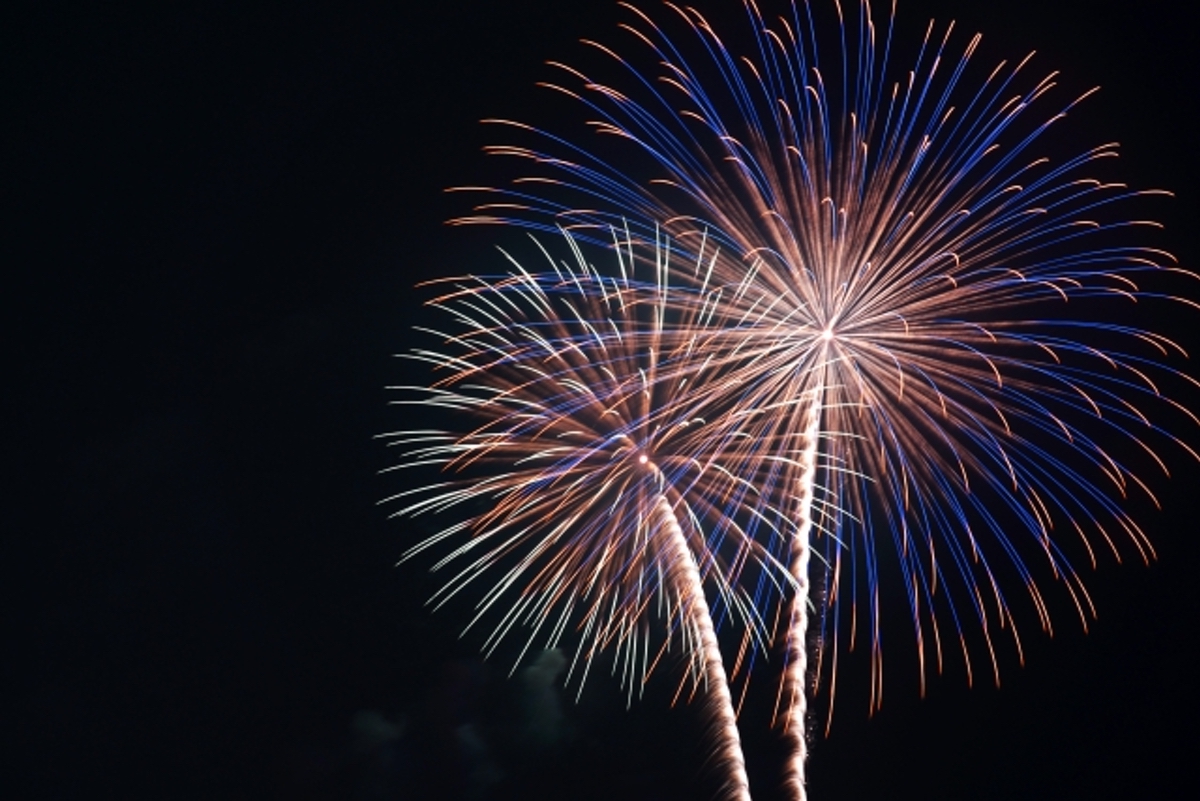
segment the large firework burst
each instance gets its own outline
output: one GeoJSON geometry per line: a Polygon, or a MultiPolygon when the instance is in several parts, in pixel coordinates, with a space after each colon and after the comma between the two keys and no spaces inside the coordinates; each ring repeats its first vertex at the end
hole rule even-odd
{"type": "Polygon", "coordinates": [[[807,4],[794,2],[772,20],[746,0],[750,37],[729,48],[699,11],[667,3],[667,17],[687,32],[677,40],[637,8],[624,30],[652,66],[646,70],[604,45],[589,42],[616,66],[617,78],[603,81],[570,66],[551,88],[583,103],[606,144],[584,147],[564,136],[505,121],[534,140],[490,149],[532,161],[537,167],[459,222],[571,228],[583,236],[627,218],[661,225],[694,253],[715,245],[736,258],[717,261],[709,287],[719,291],[723,335],[706,343],[743,409],[778,409],[774,437],[799,453],[789,464],[790,564],[796,585],[784,688],[790,711],[783,718],[796,750],[787,778],[797,798],[803,795],[805,695],[811,683],[834,682],[839,655],[865,640],[871,656],[871,709],[883,699],[880,576],[893,571],[907,598],[924,684],[928,664],[940,669],[952,649],[972,677],[981,653],[998,682],[995,638],[1002,628],[1021,651],[1013,598],[1024,595],[1044,630],[1052,629],[1045,584],[1063,586],[1085,627],[1094,611],[1073,562],[1130,549],[1149,560],[1153,548],[1123,504],[1131,490],[1154,497],[1139,472],[1166,467],[1155,449],[1176,438],[1153,420],[1168,412],[1196,418],[1159,390],[1178,345],[1126,319],[1133,302],[1166,297],[1143,282],[1179,270],[1168,253],[1141,243],[1152,222],[1130,217],[1133,200],[1164,192],[1140,191],[1095,176],[1118,149],[1108,143],[1052,160],[1045,134],[1086,96],[1054,102],[1055,74],[1029,81],[1030,57],[973,75],[977,35],[951,57],[952,26],[928,28],[912,67],[893,75],[892,15],[880,26],[866,1],[850,16],[835,1],[830,38],[807,4]],[[823,553],[815,669],[806,666],[810,546],[817,541],[823,553]],[[822,508],[811,503],[820,486],[839,502],[822,508]],[[818,48],[835,56],[818,64],[818,48]]]}

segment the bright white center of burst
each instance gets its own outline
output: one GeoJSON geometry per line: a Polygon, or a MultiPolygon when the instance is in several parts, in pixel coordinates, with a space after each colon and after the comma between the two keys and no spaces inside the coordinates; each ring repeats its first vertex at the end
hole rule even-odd
{"type": "Polygon", "coordinates": [[[646,464],[648,461],[648,457],[645,453],[638,456],[638,462],[641,464],[646,464]]]}
{"type": "Polygon", "coordinates": [[[825,329],[822,333],[820,337],[824,342],[831,342],[834,338],[834,333],[831,327],[825,329]]]}

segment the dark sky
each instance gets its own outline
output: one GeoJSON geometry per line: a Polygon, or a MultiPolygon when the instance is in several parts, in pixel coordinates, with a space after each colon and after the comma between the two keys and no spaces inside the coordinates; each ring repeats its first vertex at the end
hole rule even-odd
{"type": "MultiPolygon", "coordinates": [[[[411,10],[408,4],[158,4],[147,8],[46,5],[2,25],[5,127],[17,137],[5,154],[6,281],[13,404],[7,533],[10,645],[18,701],[11,798],[707,799],[714,788],[693,711],[667,709],[672,687],[659,681],[630,713],[604,675],[566,712],[570,731],[552,756],[518,744],[511,735],[523,709],[520,683],[505,681],[506,666],[477,658],[478,641],[456,639],[461,619],[421,607],[433,586],[419,568],[392,566],[416,532],[374,505],[396,485],[375,473],[388,459],[371,435],[400,426],[382,388],[402,371],[391,355],[412,346],[423,278],[495,264],[494,232],[452,230],[441,223],[466,207],[442,188],[492,175],[479,118],[499,115],[544,123],[544,60],[579,56],[578,37],[615,38],[615,3],[438,1],[411,10]],[[383,747],[362,733],[371,711],[397,728],[383,747]]],[[[867,720],[865,687],[846,687],[833,736],[814,744],[812,799],[1174,798],[1195,780],[1196,527],[1200,470],[1179,458],[1161,512],[1142,516],[1161,556],[1153,566],[1104,564],[1089,580],[1101,617],[1085,637],[1060,605],[1062,627],[1053,642],[1031,633],[1027,667],[1007,670],[1004,687],[967,690],[958,674],[939,680],[925,701],[900,680],[889,685],[883,713],[867,720]]],[[[983,32],[988,62],[1038,49],[1044,70],[1062,69],[1068,87],[1104,86],[1076,130],[1086,145],[1118,138],[1129,183],[1174,189],[1179,197],[1162,211],[1168,246],[1196,266],[1196,31],[1183,3],[1020,0],[900,3],[901,29],[916,37],[930,15],[983,32]]],[[[756,799],[771,799],[778,752],[769,733],[745,732],[756,799]]],[[[1196,317],[1162,322],[1196,351],[1196,317]]],[[[742,24],[736,3],[712,0],[712,18],[742,24]]]]}

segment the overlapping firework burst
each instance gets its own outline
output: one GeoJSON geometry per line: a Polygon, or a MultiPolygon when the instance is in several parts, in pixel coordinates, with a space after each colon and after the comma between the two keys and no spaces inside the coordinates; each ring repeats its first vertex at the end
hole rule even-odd
{"type": "MultiPolygon", "coordinates": [[[[1167,252],[1141,243],[1150,222],[1128,217],[1134,200],[1158,194],[1093,177],[1117,147],[1108,143],[1056,161],[1039,151],[1048,130],[1084,98],[1052,103],[1055,76],[1026,82],[1030,59],[998,65],[966,91],[979,36],[951,58],[951,24],[938,34],[931,23],[911,69],[891,78],[892,16],[881,29],[865,1],[849,16],[835,1],[834,64],[818,65],[821,23],[804,2],[769,20],[748,0],[750,57],[729,50],[699,11],[667,3],[667,17],[686,30],[685,47],[637,8],[625,30],[654,65],[648,73],[607,47],[593,43],[626,82],[602,82],[563,64],[567,83],[550,87],[583,104],[597,133],[612,137],[606,156],[525,125],[503,122],[533,141],[490,148],[528,161],[533,169],[458,221],[570,230],[579,241],[602,241],[617,229],[621,278],[605,278],[578,256],[575,267],[468,284],[443,298],[467,332],[448,336],[453,353],[424,355],[449,372],[427,401],[469,411],[482,421],[470,434],[405,436],[420,447],[411,455],[481,472],[408,510],[440,509],[469,497],[493,499],[490,510],[435,537],[467,539],[448,559],[467,561],[448,594],[497,567],[482,608],[521,584],[494,637],[523,620],[560,634],[578,611],[588,658],[598,646],[616,643],[629,666],[650,656],[645,635],[652,596],[663,598],[668,624],[689,646],[692,675],[707,675],[728,754],[737,741],[704,597],[705,582],[746,627],[743,650],[772,638],[771,609],[786,604],[785,726],[794,748],[786,779],[794,797],[804,797],[806,695],[824,681],[833,690],[840,655],[864,641],[871,656],[871,708],[882,702],[881,575],[893,571],[907,599],[923,677],[956,651],[970,678],[975,671],[974,630],[997,681],[996,631],[1022,649],[1012,599],[1022,595],[1049,632],[1048,582],[1063,586],[1085,627],[1094,610],[1070,554],[1073,547],[1094,564],[1098,547],[1152,557],[1152,546],[1124,506],[1130,491],[1154,497],[1139,470],[1166,468],[1156,450],[1168,442],[1196,454],[1155,419],[1198,420],[1161,392],[1161,382],[1189,381],[1165,362],[1184,353],[1172,340],[1123,320],[1137,300],[1195,303],[1141,285],[1184,272],[1167,252]],[[631,238],[658,245],[655,281],[633,281],[631,238]],[[669,280],[658,227],[684,252],[669,280]],[[819,610],[817,636],[807,632],[810,609],[819,610]],[[809,570],[815,546],[823,569],[809,570]]],[[[727,786],[747,793],[739,755],[727,786]]]]}

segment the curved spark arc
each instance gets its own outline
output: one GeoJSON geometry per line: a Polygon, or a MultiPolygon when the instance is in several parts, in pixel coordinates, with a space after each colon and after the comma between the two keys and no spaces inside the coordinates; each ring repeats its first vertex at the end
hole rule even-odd
{"type": "Polygon", "coordinates": [[[717,756],[724,769],[724,798],[750,798],[728,679],[716,638],[716,620],[727,619],[744,629],[740,653],[760,651],[770,635],[745,582],[767,581],[782,595],[792,583],[787,568],[762,541],[783,540],[788,512],[775,506],[781,493],[773,489],[792,457],[788,441],[775,442],[773,417],[727,400],[732,386],[722,363],[707,352],[707,323],[719,307],[701,293],[683,310],[668,305],[670,254],[665,240],[653,247],[653,280],[638,280],[644,261],[628,238],[615,244],[621,278],[600,276],[568,235],[575,262],[548,261],[549,269],[533,274],[515,261],[509,276],[446,279],[453,286],[431,303],[452,315],[459,332],[445,335],[442,351],[416,350],[411,357],[433,364],[441,375],[429,388],[399,388],[411,396],[401,401],[463,411],[475,422],[469,432],[401,431],[385,437],[404,451],[395,470],[433,465],[459,477],[400,493],[385,502],[404,502],[395,515],[418,515],[465,507],[467,519],[451,524],[406,552],[405,560],[438,546],[452,548],[433,568],[459,567],[432,600],[440,606],[476,582],[488,582],[468,629],[490,616],[498,620],[484,642],[489,654],[519,625],[531,629],[521,654],[538,641],[554,648],[571,627],[580,635],[569,676],[584,681],[597,654],[609,647],[631,699],[673,643],[681,644],[688,668],[682,682],[703,691],[717,756]],[[717,603],[710,611],[703,584],[717,589],[717,603]]]}
{"type": "MultiPolygon", "coordinates": [[[[806,468],[790,466],[792,495],[823,487],[838,503],[800,516],[793,526],[792,573],[807,553],[810,527],[822,542],[825,564],[814,682],[828,676],[831,701],[839,648],[853,650],[865,630],[871,662],[871,711],[882,703],[880,548],[892,549],[916,636],[922,693],[930,664],[940,673],[951,650],[958,652],[970,681],[978,670],[969,631],[981,631],[987,671],[999,682],[995,639],[1002,629],[1023,652],[1007,588],[1019,586],[1045,631],[1052,632],[1049,607],[1029,555],[1064,588],[1085,628],[1095,609],[1064,545],[1076,539],[1094,566],[1097,542],[1120,559],[1123,539],[1146,561],[1154,549],[1123,505],[1130,492],[1154,498],[1138,470],[1166,468],[1157,451],[1165,441],[1192,451],[1143,409],[1197,418],[1159,392],[1160,379],[1196,383],[1163,363],[1179,346],[1150,330],[1108,322],[1121,301],[1193,301],[1141,288],[1142,281],[1187,274],[1162,250],[1137,244],[1150,222],[1122,216],[1133,201],[1166,192],[1138,191],[1093,176],[1118,150],[1107,143],[1055,162],[1038,153],[1047,135],[1090,93],[1052,105],[1057,76],[1029,80],[1031,56],[984,72],[976,90],[966,89],[980,38],[973,37],[955,58],[951,26],[928,26],[913,67],[891,81],[893,13],[882,34],[866,1],[854,18],[837,5],[840,64],[827,71],[816,56],[822,28],[806,2],[769,23],[755,2],[746,0],[754,57],[732,53],[699,11],[668,3],[666,15],[688,32],[680,44],[649,16],[629,5],[635,20],[622,27],[655,64],[651,75],[614,49],[590,42],[626,81],[605,83],[562,64],[563,83],[550,86],[594,114],[593,130],[623,143],[651,167],[636,177],[568,138],[509,123],[545,144],[496,147],[492,152],[531,161],[538,169],[457,222],[570,228],[582,239],[623,219],[642,232],[659,223],[697,254],[713,245],[741,259],[716,261],[705,285],[720,293],[725,330],[707,344],[737,376],[737,402],[750,409],[790,403],[786,428],[796,443],[818,418],[813,470],[821,480],[805,482],[806,468]]],[[[804,615],[793,614],[792,644],[805,642],[804,615]]]]}

